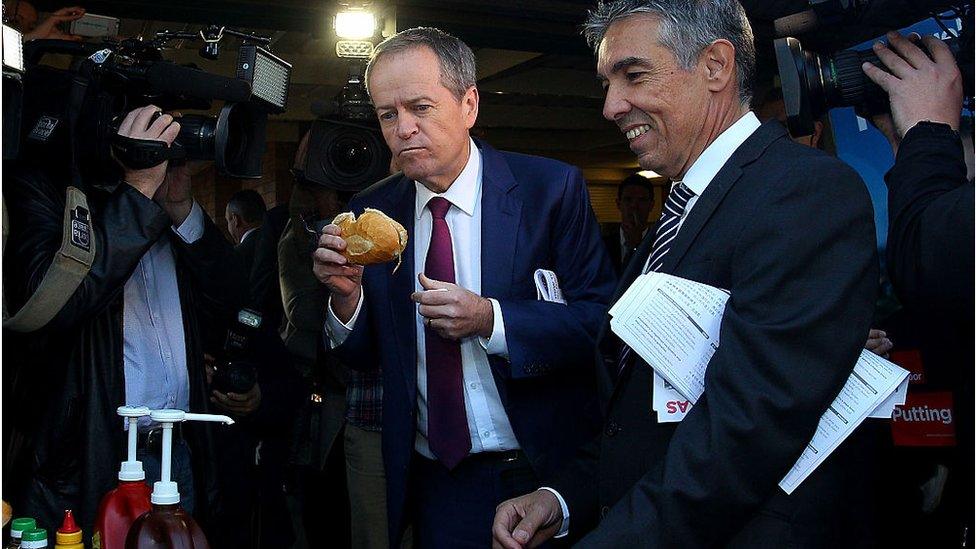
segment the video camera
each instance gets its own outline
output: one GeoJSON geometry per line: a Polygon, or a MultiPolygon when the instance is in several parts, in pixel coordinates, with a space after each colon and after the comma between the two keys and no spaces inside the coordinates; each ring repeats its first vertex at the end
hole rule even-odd
{"type": "Polygon", "coordinates": [[[362,64],[353,63],[348,67],[347,81],[335,97],[330,101],[313,104],[313,112],[323,117],[314,122],[310,131],[307,156],[303,171],[304,178],[309,181],[338,191],[357,192],[389,175],[391,154],[382,137],[364,81],[362,64]]]}
{"type": "MultiPolygon", "coordinates": [[[[888,95],[867,77],[861,67],[862,63],[869,62],[884,70],[888,70],[872,50],[847,49],[825,55],[806,50],[796,37],[782,37],[773,42],[787,116],[787,124],[792,135],[808,135],[814,132],[814,122],[832,108],[853,106],[859,116],[868,117],[890,111],[888,95]]],[[[961,28],[958,33],[946,26],[942,14],[933,16],[943,31],[939,37],[948,45],[955,57],[963,78],[964,94],[971,108],[973,93],[973,45],[971,5],[953,9],[951,19],[961,21],[961,28]]],[[[852,1],[844,3],[850,13],[855,13],[860,3],[852,1]]]]}
{"type": "Polygon", "coordinates": [[[214,160],[219,173],[236,178],[260,178],[267,114],[285,112],[291,65],[271,53],[266,47],[270,39],[211,25],[198,33],[162,31],[151,41],[132,39],[106,42],[100,45],[45,40],[33,41],[26,48],[28,75],[27,96],[34,90],[41,99],[29,108],[26,140],[47,144],[59,124],[68,126],[67,140],[72,164],[80,171],[83,180],[103,180],[117,172],[112,156],[132,169],[147,168],[167,160],[214,160]],[[126,114],[135,108],[152,104],[165,111],[184,110],[210,110],[213,101],[225,102],[217,115],[185,114],[179,119],[181,130],[172,147],[158,141],[138,140],[117,136],[118,126],[126,114]],[[204,40],[201,56],[211,60],[219,54],[218,42],[227,34],[241,38],[235,76],[223,76],[164,60],[162,54],[163,46],[171,40],[204,40]],[[40,59],[48,53],[66,54],[83,59],[74,70],[61,71],[39,66],[40,59]],[[40,69],[32,90],[30,77],[34,68],[40,69]],[[53,80],[61,84],[44,89],[53,80]]]}

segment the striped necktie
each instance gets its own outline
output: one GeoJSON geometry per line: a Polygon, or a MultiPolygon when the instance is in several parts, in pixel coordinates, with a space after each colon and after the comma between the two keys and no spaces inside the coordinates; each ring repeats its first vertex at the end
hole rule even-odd
{"type": "MultiPolygon", "coordinates": [[[[655,238],[649,258],[643,269],[642,274],[659,270],[678,232],[682,217],[689,201],[695,194],[682,181],[673,186],[664,205],[656,231],[655,238]]],[[[618,356],[616,372],[618,378],[633,356],[632,349],[624,343],[618,356]]]]}

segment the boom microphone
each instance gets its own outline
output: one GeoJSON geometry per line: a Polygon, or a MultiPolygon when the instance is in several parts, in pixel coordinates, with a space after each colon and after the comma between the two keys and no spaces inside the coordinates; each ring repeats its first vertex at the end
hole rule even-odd
{"type": "Polygon", "coordinates": [[[219,76],[194,68],[182,66],[169,62],[159,62],[152,65],[147,72],[147,79],[153,91],[157,93],[202,99],[213,99],[231,102],[244,102],[250,99],[252,90],[249,83],[241,79],[219,76]]]}

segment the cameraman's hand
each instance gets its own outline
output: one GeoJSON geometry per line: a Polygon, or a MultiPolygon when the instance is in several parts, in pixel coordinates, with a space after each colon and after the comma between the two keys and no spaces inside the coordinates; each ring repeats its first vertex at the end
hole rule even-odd
{"type": "Polygon", "coordinates": [[[62,8],[54,12],[44,20],[37,25],[34,29],[24,35],[24,42],[37,39],[52,39],[76,41],[81,41],[83,37],[67,33],[58,28],[61,23],[69,23],[81,18],[85,13],[85,9],[81,7],[75,6],[62,8]]]}
{"type": "Polygon", "coordinates": [[[211,402],[215,404],[217,408],[221,410],[237,416],[245,416],[250,414],[257,410],[261,403],[262,397],[259,384],[255,383],[253,387],[247,392],[242,394],[232,393],[224,393],[214,390],[212,392],[211,402]]]}
{"type": "MultiPolygon", "coordinates": [[[[152,104],[129,112],[121,123],[117,134],[135,139],[163,141],[170,146],[178,135],[181,127],[170,114],[161,114],[153,122],[152,117],[161,110],[152,104]]],[[[139,170],[133,170],[123,166],[125,182],[136,189],[148,198],[153,199],[157,190],[164,181],[169,161],[165,161],[160,164],[151,168],[139,170]]]]}
{"type": "Polygon", "coordinates": [[[888,32],[890,48],[879,42],[874,44],[874,51],[891,72],[887,72],[869,63],[863,63],[862,68],[868,77],[888,93],[896,132],[899,138],[904,137],[905,133],[919,122],[928,121],[947,124],[958,131],[963,98],[962,80],[952,52],[946,44],[930,35],[920,39],[932,57],[910,41],[896,32],[888,32]]]}
{"type": "Polygon", "coordinates": [[[353,265],[340,253],[347,247],[345,242],[340,236],[341,230],[337,225],[331,224],[323,228],[322,234],[319,239],[319,247],[313,252],[313,271],[318,279],[329,288],[331,295],[331,307],[341,322],[348,322],[354,313],[361,295],[361,281],[363,270],[363,266],[353,265]]]}

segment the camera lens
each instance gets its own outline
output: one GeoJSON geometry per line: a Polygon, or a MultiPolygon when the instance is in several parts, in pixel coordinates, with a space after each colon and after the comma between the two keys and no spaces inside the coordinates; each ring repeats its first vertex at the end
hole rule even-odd
{"type": "Polygon", "coordinates": [[[186,150],[187,158],[197,160],[206,160],[213,159],[215,150],[216,119],[212,117],[203,115],[184,115],[179,119],[180,131],[177,140],[186,150]]]}
{"type": "Polygon", "coordinates": [[[347,133],[337,138],[330,146],[327,153],[329,161],[339,176],[346,177],[354,176],[368,168],[371,160],[369,145],[361,135],[347,133]]]}

